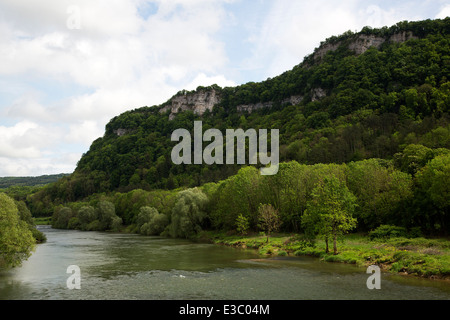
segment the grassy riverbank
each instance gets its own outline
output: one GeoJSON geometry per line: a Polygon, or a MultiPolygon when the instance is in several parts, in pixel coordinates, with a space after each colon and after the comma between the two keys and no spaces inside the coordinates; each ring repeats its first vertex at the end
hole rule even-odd
{"type": "Polygon", "coordinates": [[[277,234],[271,237],[268,242],[265,236],[255,234],[244,236],[212,232],[204,232],[199,236],[204,239],[216,244],[232,246],[239,248],[252,248],[258,251],[261,255],[282,256],[299,256],[304,255],[317,257],[328,262],[338,262],[355,264],[359,266],[379,265],[382,269],[397,273],[409,274],[424,277],[450,280],[450,241],[446,239],[406,238],[398,238],[370,240],[367,236],[356,234],[347,235],[341,238],[338,244],[338,254],[325,253],[325,241],[318,240],[313,244],[306,241],[299,235],[277,234]]]}

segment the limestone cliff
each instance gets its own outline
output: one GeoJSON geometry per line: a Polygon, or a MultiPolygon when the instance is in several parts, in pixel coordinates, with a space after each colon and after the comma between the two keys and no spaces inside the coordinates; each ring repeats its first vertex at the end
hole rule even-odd
{"type": "Polygon", "coordinates": [[[167,105],[160,109],[160,113],[164,113],[170,110],[169,118],[172,119],[179,112],[190,110],[199,115],[203,115],[206,110],[212,111],[213,107],[220,102],[220,94],[214,89],[207,89],[191,93],[187,93],[185,92],[177,95],[170,99],[167,105]]]}
{"type": "Polygon", "coordinates": [[[319,61],[325,56],[327,52],[336,50],[342,45],[347,45],[348,49],[354,52],[358,55],[362,54],[367,51],[371,47],[380,48],[383,43],[388,42],[395,42],[400,43],[417,37],[414,36],[412,32],[408,31],[404,31],[393,34],[391,37],[383,37],[372,35],[360,34],[356,34],[351,37],[346,41],[340,41],[333,43],[326,42],[316,49],[313,55],[314,57],[314,61],[319,61]]]}

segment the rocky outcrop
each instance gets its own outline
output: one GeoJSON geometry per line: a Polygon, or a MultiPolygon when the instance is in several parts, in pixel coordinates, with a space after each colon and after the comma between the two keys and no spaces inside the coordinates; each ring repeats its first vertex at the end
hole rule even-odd
{"type": "Polygon", "coordinates": [[[216,90],[213,89],[209,90],[201,90],[197,92],[193,93],[183,93],[173,97],[169,101],[167,105],[160,109],[160,113],[164,113],[170,110],[169,118],[173,119],[178,112],[189,110],[193,111],[195,114],[202,115],[204,114],[206,110],[212,111],[213,107],[220,102],[220,96],[216,90]]]}
{"type": "MultiPolygon", "coordinates": [[[[382,47],[380,46],[387,41],[400,43],[408,40],[417,38],[409,31],[404,31],[402,32],[396,33],[388,38],[373,35],[359,34],[354,37],[350,40],[348,44],[348,48],[353,51],[358,55],[362,54],[372,47],[378,48],[382,47]]],[[[314,60],[321,60],[325,56],[327,52],[336,50],[344,43],[340,42],[335,43],[326,43],[320,46],[314,53],[314,60]]]]}
{"type": "MultiPolygon", "coordinates": [[[[259,102],[254,104],[238,105],[236,109],[240,112],[245,112],[252,113],[253,111],[265,108],[270,108],[273,106],[274,102],[270,101],[268,102],[259,102]]],[[[303,100],[303,96],[297,95],[296,95],[282,101],[281,104],[289,104],[294,105],[298,104],[303,100]]]]}
{"type": "Polygon", "coordinates": [[[362,54],[372,47],[379,48],[386,40],[385,38],[381,37],[377,37],[373,35],[367,35],[361,34],[363,35],[360,35],[353,41],[349,44],[348,48],[353,51],[358,55],[362,54]]]}
{"type": "Polygon", "coordinates": [[[120,137],[125,135],[129,133],[132,130],[128,129],[119,128],[119,129],[113,131],[113,133],[120,137]]]}
{"type": "MultiPolygon", "coordinates": [[[[175,117],[177,113],[189,110],[193,111],[196,115],[203,115],[206,110],[212,111],[213,107],[220,102],[220,95],[216,90],[212,89],[210,90],[204,90],[193,93],[182,93],[175,96],[169,100],[168,104],[161,108],[159,111],[162,115],[170,110],[169,119],[171,120],[175,117]]],[[[253,104],[239,105],[236,109],[240,112],[252,112],[264,108],[271,108],[274,103],[271,101],[267,102],[260,102],[253,104]]],[[[294,105],[299,104],[302,100],[304,96],[296,95],[282,101],[282,105],[288,103],[294,105]]],[[[119,130],[115,133],[120,136],[127,133],[119,130]]]]}

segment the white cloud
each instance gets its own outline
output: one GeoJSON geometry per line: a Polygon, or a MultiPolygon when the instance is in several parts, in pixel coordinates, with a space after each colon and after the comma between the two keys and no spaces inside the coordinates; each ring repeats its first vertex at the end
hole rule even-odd
{"type": "Polygon", "coordinates": [[[450,4],[448,4],[442,7],[442,8],[436,16],[436,18],[441,19],[443,19],[450,16],[450,4]]]}

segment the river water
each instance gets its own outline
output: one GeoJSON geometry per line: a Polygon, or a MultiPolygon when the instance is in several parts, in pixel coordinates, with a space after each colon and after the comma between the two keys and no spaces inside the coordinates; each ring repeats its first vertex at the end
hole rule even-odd
{"type": "Polygon", "coordinates": [[[315,300],[344,299],[367,300],[377,299],[402,300],[450,300],[450,286],[449,282],[429,280],[381,273],[381,289],[368,289],[366,283],[369,276],[364,269],[351,265],[321,262],[317,259],[306,257],[262,258],[253,251],[192,242],[183,240],[141,236],[132,234],[119,234],[53,229],[47,226],[38,226],[47,235],[47,242],[38,246],[32,256],[19,267],[8,271],[0,272],[0,300],[33,300],[37,299],[54,300],[70,299],[113,300],[117,299],[134,300],[274,300],[315,300]],[[80,289],[69,289],[66,281],[74,276],[66,270],[71,265],[79,266],[80,273],[80,289]]]}

